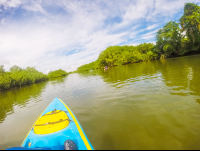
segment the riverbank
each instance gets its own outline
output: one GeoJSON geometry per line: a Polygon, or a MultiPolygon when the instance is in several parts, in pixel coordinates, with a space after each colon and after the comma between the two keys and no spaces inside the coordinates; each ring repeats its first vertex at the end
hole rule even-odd
{"type": "Polygon", "coordinates": [[[105,50],[100,53],[99,58],[95,61],[91,63],[80,66],[75,72],[79,73],[83,72],[87,72],[91,70],[105,69],[104,68],[104,66],[112,67],[114,66],[131,64],[145,62],[149,61],[153,61],[161,59],[165,59],[172,58],[188,56],[200,54],[200,50],[189,50],[184,53],[185,54],[180,55],[176,54],[172,54],[168,56],[167,56],[164,54],[157,54],[151,50],[155,47],[152,43],[148,44],[144,43],[137,46],[112,46],[112,48],[109,47],[105,50]],[[126,51],[126,55],[124,55],[124,51],[126,51]],[[146,47],[146,50],[143,50],[144,47],[146,47]],[[119,50],[120,48],[121,52],[119,54],[119,50]],[[135,50],[135,52],[131,51],[134,50],[135,50]],[[102,66],[102,62],[104,63],[102,66]],[[108,59],[109,61],[109,62],[107,61],[108,59]]]}
{"type": "Polygon", "coordinates": [[[20,87],[27,85],[34,84],[32,83],[37,83],[49,80],[54,78],[66,76],[70,73],[68,73],[62,70],[61,69],[49,72],[47,75],[42,73],[42,72],[37,71],[36,69],[32,67],[28,67],[25,69],[21,69],[20,67],[16,66],[11,67],[9,72],[5,72],[5,71],[2,67],[4,66],[1,66],[0,79],[0,92],[6,90],[13,88],[20,87]]]}

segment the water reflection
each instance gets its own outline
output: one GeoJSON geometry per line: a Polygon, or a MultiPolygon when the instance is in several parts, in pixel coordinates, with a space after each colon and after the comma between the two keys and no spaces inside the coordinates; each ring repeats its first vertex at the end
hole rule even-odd
{"type": "Polygon", "coordinates": [[[158,69],[157,71],[156,69],[159,64],[158,62],[154,62],[152,67],[152,63],[150,62],[143,62],[141,63],[132,64],[123,66],[117,66],[109,69],[106,73],[99,71],[98,74],[104,77],[104,80],[105,82],[114,83],[121,81],[127,81],[129,79],[136,79],[140,77],[144,77],[148,78],[145,76],[151,76],[157,73],[158,73],[158,69]]]}
{"type": "Polygon", "coordinates": [[[196,55],[194,56],[182,57],[163,60],[159,60],[150,62],[145,62],[120,66],[113,67],[109,69],[105,72],[104,70],[100,70],[89,72],[79,74],[84,77],[99,76],[107,83],[114,87],[119,88],[120,88],[127,85],[131,83],[132,84],[138,81],[145,80],[152,80],[156,79],[158,82],[158,78],[165,83],[165,85],[171,88],[171,94],[185,96],[192,94],[200,96],[200,77],[200,66],[198,65],[200,61],[199,56],[200,55],[196,55]]]}
{"type": "Polygon", "coordinates": [[[196,102],[200,104],[200,99],[196,99],[196,102]]]}
{"type": "Polygon", "coordinates": [[[65,77],[57,77],[59,78],[54,78],[49,80],[49,84],[52,85],[56,85],[63,84],[65,80],[65,77]]]}
{"type": "Polygon", "coordinates": [[[199,61],[199,56],[191,56],[189,57],[181,57],[177,59],[176,58],[172,59],[168,59],[164,65],[161,70],[163,77],[165,80],[166,85],[172,88],[173,92],[171,92],[172,94],[177,95],[182,95],[186,96],[192,94],[199,95],[200,97],[200,90],[199,92],[200,84],[199,86],[200,80],[200,66],[198,66],[200,59],[199,61]]]}
{"type": "Polygon", "coordinates": [[[46,82],[42,82],[42,83],[35,84],[27,86],[21,87],[22,88],[17,88],[10,90],[1,92],[0,95],[0,123],[1,123],[5,120],[6,116],[11,114],[14,113],[14,109],[13,108],[14,106],[18,106],[21,108],[28,106],[26,105],[28,104],[32,102],[32,101],[36,102],[41,101],[39,98],[39,97],[41,93],[45,88],[46,84],[46,82]]]}

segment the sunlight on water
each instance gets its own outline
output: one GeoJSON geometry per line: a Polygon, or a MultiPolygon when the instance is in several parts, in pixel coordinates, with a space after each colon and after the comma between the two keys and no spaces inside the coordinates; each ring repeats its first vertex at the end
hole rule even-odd
{"type": "Polygon", "coordinates": [[[64,78],[60,78],[50,81],[14,89],[0,93],[0,149],[16,146],[20,146],[29,130],[38,117],[42,112],[56,96],[62,99],[72,110],[78,119],[90,141],[95,149],[200,149],[200,91],[200,55],[176,58],[159,61],[146,62],[114,67],[105,72],[103,70],[93,71],[88,73],[76,74],[71,74],[64,78]]]}

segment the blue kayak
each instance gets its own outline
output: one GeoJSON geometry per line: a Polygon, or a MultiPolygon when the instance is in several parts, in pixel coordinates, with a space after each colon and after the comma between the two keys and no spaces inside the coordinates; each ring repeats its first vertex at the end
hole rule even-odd
{"type": "Polygon", "coordinates": [[[92,146],[84,132],[80,124],[73,113],[59,98],[55,98],[51,103],[40,116],[34,124],[24,140],[24,141],[21,146],[22,147],[15,147],[7,149],[8,150],[12,149],[13,150],[22,150],[26,149],[31,150],[94,150],[92,146]]]}

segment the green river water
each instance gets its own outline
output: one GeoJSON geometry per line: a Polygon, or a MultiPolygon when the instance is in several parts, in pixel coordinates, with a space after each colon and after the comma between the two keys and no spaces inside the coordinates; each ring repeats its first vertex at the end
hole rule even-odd
{"type": "Polygon", "coordinates": [[[66,77],[27,86],[6,91],[0,93],[0,149],[5,149],[9,147],[20,146],[31,127],[42,112],[56,96],[68,105],[78,119],[91,143],[95,149],[200,149],[200,58],[199,54],[194,56],[190,56],[132,64],[121,66],[113,67],[106,71],[100,70],[82,74],[73,73],[66,77]]]}

